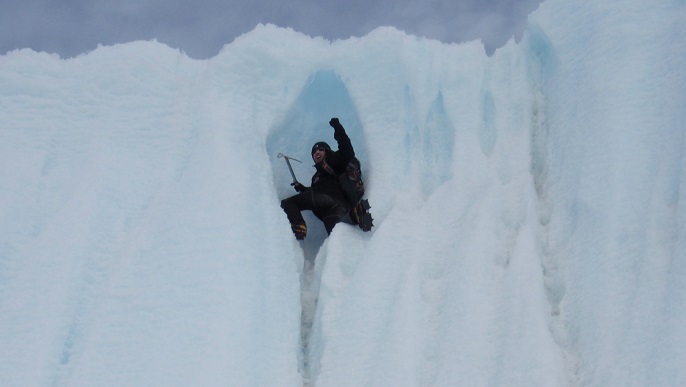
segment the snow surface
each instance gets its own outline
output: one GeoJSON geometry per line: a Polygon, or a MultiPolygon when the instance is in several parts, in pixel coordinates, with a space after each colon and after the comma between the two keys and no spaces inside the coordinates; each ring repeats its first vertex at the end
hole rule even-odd
{"type": "Polygon", "coordinates": [[[362,38],[331,42],[268,25],[240,37],[211,60],[197,61],[154,41],[108,46],[69,60],[24,49],[0,58],[0,386],[553,386],[686,386],[686,4],[682,1],[546,1],[530,18],[521,42],[512,41],[489,58],[478,42],[450,46],[383,27],[362,38]],[[294,192],[280,151],[304,162],[294,164],[296,176],[306,183],[313,172],[308,150],[316,140],[335,143],[327,120],[335,116],[346,126],[363,165],[376,228],[370,233],[339,224],[327,240],[322,226],[309,216],[310,236],[301,244],[295,241],[278,201],[294,192]]]}

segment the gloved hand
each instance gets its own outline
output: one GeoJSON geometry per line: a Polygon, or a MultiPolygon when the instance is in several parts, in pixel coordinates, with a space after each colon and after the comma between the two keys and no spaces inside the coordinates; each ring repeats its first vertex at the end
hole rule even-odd
{"type": "Polygon", "coordinates": [[[335,128],[340,125],[339,119],[334,117],[329,122],[330,126],[334,127],[335,128]]]}
{"type": "Polygon", "coordinates": [[[307,188],[299,182],[293,182],[295,183],[291,183],[291,184],[298,193],[302,192],[308,189],[307,188]]]}

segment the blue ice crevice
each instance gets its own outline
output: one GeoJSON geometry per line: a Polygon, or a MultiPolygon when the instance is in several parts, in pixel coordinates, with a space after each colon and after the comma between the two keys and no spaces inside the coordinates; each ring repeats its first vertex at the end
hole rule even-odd
{"type": "MultiPolygon", "coordinates": [[[[363,176],[368,172],[367,149],[363,128],[355,105],[343,81],[334,70],[319,70],[310,77],[299,95],[282,120],[270,132],[266,141],[266,149],[272,168],[275,188],[279,201],[296,193],[291,186],[292,178],[284,159],[276,157],[279,152],[297,159],[302,163],[291,162],[296,178],[303,184],[309,187],[314,170],[310,152],[311,146],[318,141],[325,141],[336,151],[337,144],[333,136],[334,131],[329,124],[331,117],[337,117],[345,128],[363,168],[363,176]]],[[[305,211],[303,215],[307,224],[308,232],[306,240],[299,242],[303,250],[303,270],[301,274],[301,330],[300,334],[301,348],[299,355],[299,367],[304,386],[310,385],[315,377],[312,373],[313,364],[319,363],[316,355],[310,349],[311,334],[317,307],[321,271],[317,273],[314,269],[314,262],[327,235],[322,223],[309,211],[305,211]]],[[[326,256],[319,256],[318,259],[325,260],[326,256]]]]}
{"type": "Polygon", "coordinates": [[[423,153],[422,162],[422,172],[421,176],[423,193],[428,196],[439,186],[448,180],[451,176],[454,144],[454,135],[455,131],[451,121],[446,112],[442,93],[439,91],[437,96],[433,102],[426,117],[424,130],[422,140],[422,149],[423,153]]]}

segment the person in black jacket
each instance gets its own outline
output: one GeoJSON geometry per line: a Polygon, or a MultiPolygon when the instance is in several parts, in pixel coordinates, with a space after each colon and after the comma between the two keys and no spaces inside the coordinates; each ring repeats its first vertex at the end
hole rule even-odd
{"type": "Polygon", "coordinates": [[[304,239],[307,233],[307,226],[300,211],[311,210],[317,218],[323,222],[328,234],[330,234],[336,224],[342,220],[351,208],[345,197],[338,180],[338,175],[346,171],[347,164],[355,155],[351,142],[343,127],[337,118],[332,118],[329,123],[334,129],[334,138],[338,144],[338,150],[334,152],[326,142],[317,142],[312,148],[311,153],[316,171],[312,178],[311,186],[307,187],[298,182],[292,184],[298,193],[281,201],[281,205],[289,220],[296,239],[300,240],[304,239]]]}

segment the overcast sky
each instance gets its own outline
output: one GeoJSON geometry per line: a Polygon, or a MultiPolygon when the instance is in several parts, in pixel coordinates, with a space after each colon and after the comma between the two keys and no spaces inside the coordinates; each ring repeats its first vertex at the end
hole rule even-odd
{"type": "Polygon", "coordinates": [[[109,45],[139,40],[155,39],[172,47],[180,49],[193,58],[208,58],[217,54],[222,47],[253,28],[259,23],[271,23],[313,36],[320,36],[332,40],[364,35],[379,26],[393,26],[408,33],[449,42],[461,42],[481,38],[489,51],[501,46],[511,37],[520,35],[526,23],[526,16],[538,6],[541,0],[279,0],[180,0],[176,1],[154,0],[0,0],[0,55],[21,47],[58,54],[65,59],[95,49],[98,44],[109,45]]]}

